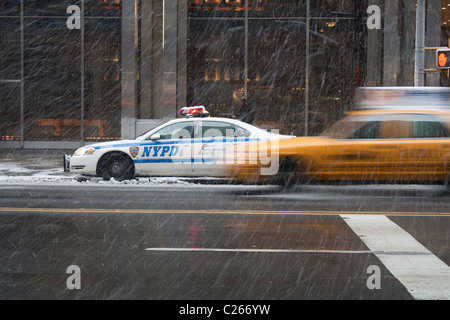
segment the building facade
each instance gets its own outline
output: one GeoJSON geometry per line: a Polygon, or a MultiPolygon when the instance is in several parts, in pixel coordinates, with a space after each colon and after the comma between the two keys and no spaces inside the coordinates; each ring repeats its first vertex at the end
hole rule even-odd
{"type": "MultiPolygon", "coordinates": [[[[315,135],[342,116],[352,105],[354,90],[361,86],[414,86],[415,36],[415,0],[49,0],[0,0],[0,148],[75,148],[87,143],[134,137],[163,122],[175,117],[178,109],[188,105],[204,105],[213,117],[237,115],[243,99],[247,99],[255,112],[255,125],[297,135],[315,135]],[[369,6],[380,8],[380,28],[368,28],[369,6]]],[[[426,47],[449,46],[450,0],[426,0],[426,47]]],[[[426,86],[449,86],[448,72],[435,70],[434,51],[426,50],[426,86]]]]}

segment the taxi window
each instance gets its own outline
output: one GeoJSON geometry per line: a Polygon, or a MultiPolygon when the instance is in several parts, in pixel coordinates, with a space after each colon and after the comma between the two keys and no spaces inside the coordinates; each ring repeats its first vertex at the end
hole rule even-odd
{"type": "Polygon", "coordinates": [[[160,134],[160,140],[181,139],[189,139],[192,137],[193,127],[193,123],[191,122],[179,122],[181,123],[177,123],[169,125],[163,128],[157,132],[156,133],[160,134]]]}
{"type": "Polygon", "coordinates": [[[202,138],[209,138],[220,137],[233,136],[234,134],[234,129],[232,125],[228,123],[224,122],[214,121],[202,121],[202,138]]]}
{"type": "Polygon", "coordinates": [[[434,138],[449,137],[447,129],[443,126],[441,122],[433,116],[429,115],[415,115],[414,120],[413,138],[434,138]]]}
{"type": "Polygon", "coordinates": [[[412,114],[386,114],[384,115],[374,115],[350,116],[338,122],[323,133],[322,136],[326,136],[338,139],[352,139],[356,140],[363,139],[397,139],[412,138],[412,114]]]}
{"type": "Polygon", "coordinates": [[[384,115],[381,120],[379,136],[380,139],[407,139],[412,137],[412,133],[413,121],[411,114],[394,114],[390,115],[384,115]]]}
{"type": "Polygon", "coordinates": [[[375,139],[378,137],[379,125],[379,121],[371,121],[366,123],[352,134],[348,139],[375,139]]]}
{"type": "Polygon", "coordinates": [[[442,124],[449,134],[450,136],[450,115],[440,115],[439,118],[442,119],[442,124]]]}
{"type": "Polygon", "coordinates": [[[337,122],[322,133],[321,136],[328,137],[336,139],[368,139],[376,137],[377,130],[378,126],[378,117],[370,115],[358,115],[356,116],[349,116],[337,122]]]}

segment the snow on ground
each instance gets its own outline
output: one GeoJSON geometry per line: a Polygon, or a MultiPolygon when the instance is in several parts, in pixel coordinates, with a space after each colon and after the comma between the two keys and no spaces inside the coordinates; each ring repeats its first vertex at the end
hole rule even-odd
{"type": "Polygon", "coordinates": [[[123,181],[117,181],[113,179],[106,181],[97,177],[87,178],[63,172],[62,155],[54,152],[47,153],[26,151],[0,151],[0,184],[55,184],[104,185],[139,186],[168,185],[181,186],[194,184],[195,180],[190,179],[189,181],[185,179],[176,177],[158,177],[138,178],[133,180],[123,181]]]}
{"type": "Polygon", "coordinates": [[[0,150],[0,185],[13,184],[25,184],[29,185],[44,184],[50,184],[91,185],[132,186],[191,186],[205,184],[225,187],[229,184],[229,180],[209,177],[190,178],[176,177],[140,177],[132,180],[122,181],[117,181],[113,179],[106,181],[98,177],[85,177],[64,172],[63,167],[63,156],[65,153],[70,154],[74,151],[62,150],[0,150]]]}
{"type": "Polygon", "coordinates": [[[141,185],[145,186],[160,185],[174,185],[179,186],[193,184],[181,178],[173,177],[138,178],[133,180],[121,181],[117,181],[113,179],[106,181],[97,177],[85,177],[64,173],[61,168],[38,168],[32,169],[23,167],[15,163],[8,163],[0,162],[0,184],[55,184],[106,185],[119,185],[123,186],[130,185],[141,185]]]}
{"type": "MultiPolygon", "coordinates": [[[[0,175],[0,184],[68,184],[77,185],[75,184],[84,185],[119,185],[123,186],[130,185],[139,186],[166,185],[172,185],[181,186],[194,184],[191,182],[186,181],[181,178],[174,177],[148,178],[140,178],[133,180],[121,181],[117,181],[113,179],[109,181],[94,177],[90,178],[74,176],[66,176],[48,175],[44,173],[34,173],[30,175],[0,175]]],[[[0,170],[4,169],[0,164],[0,170]]]]}

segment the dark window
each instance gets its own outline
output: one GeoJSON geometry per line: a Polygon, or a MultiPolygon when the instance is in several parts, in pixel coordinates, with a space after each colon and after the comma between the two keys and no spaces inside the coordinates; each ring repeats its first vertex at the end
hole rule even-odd
{"type": "Polygon", "coordinates": [[[413,138],[432,138],[449,137],[448,133],[445,127],[436,119],[432,116],[424,115],[418,115],[414,117],[414,121],[413,138]]]}
{"type": "Polygon", "coordinates": [[[360,128],[353,133],[348,139],[377,139],[378,137],[379,121],[370,121],[360,128]]]}
{"type": "Polygon", "coordinates": [[[189,139],[192,137],[193,127],[193,123],[191,122],[185,123],[187,122],[182,122],[174,124],[164,127],[156,133],[160,134],[160,140],[181,139],[189,139]]]}
{"type": "Polygon", "coordinates": [[[230,137],[234,135],[234,129],[231,124],[223,122],[203,121],[202,124],[202,138],[219,137],[230,137]]]}
{"type": "Polygon", "coordinates": [[[251,133],[247,130],[238,126],[235,126],[235,130],[234,135],[236,137],[249,137],[251,133]]]}

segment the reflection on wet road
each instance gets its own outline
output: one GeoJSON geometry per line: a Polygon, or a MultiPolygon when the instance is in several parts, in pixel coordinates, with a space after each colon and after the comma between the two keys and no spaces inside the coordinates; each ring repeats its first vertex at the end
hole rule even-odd
{"type": "Polygon", "coordinates": [[[319,185],[301,186],[284,191],[275,186],[203,185],[146,187],[80,186],[0,186],[0,264],[1,268],[0,297],[8,299],[22,298],[95,299],[408,299],[446,298],[449,290],[445,287],[450,259],[448,233],[450,198],[445,186],[384,185],[342,186],[319,185]],[[73,265],[80,267],[81,288],[69,290],[67,268],[73,265]],[[413,284],[399,261],[406,260],[411,266],[416,264],[413,284]],[[428,279],[431,285],[424,286],[421,279],[428,279]],[[430,280],[430,274],[438,274],[440,278],[430,280]]]}

